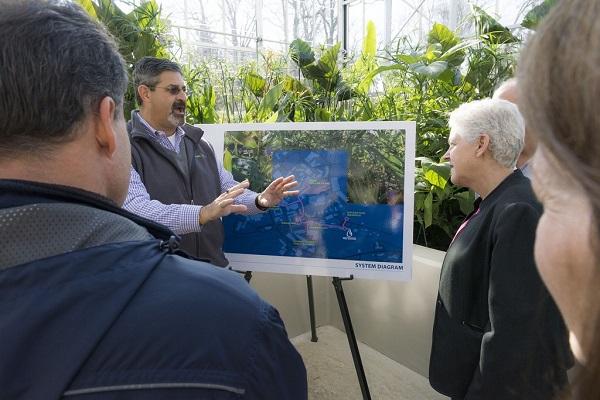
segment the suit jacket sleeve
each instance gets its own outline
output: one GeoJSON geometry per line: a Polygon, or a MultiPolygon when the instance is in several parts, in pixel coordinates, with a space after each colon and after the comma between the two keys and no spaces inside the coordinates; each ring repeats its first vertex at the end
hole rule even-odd
{"type": "Polygon", "coordinates": [[[523,203],[509,204],[497,216],[492,237],[492,252],[490,265],[488,306],[490,321],[482,340],[479,366],[476,370],[465,399],[507,399],[538,398],[541,388],[530,387],[539,379],[532,379],[536,375],[543,376],[545,367],[541,361],[532,358],[532,353],[536,358],[534,350],[541,338],[536,325],[537,315],[546,292],[536,269],[533,251],[536,228],[540,213],[529,204],[523,203]],[[533,393],[530,398],[525,393],[533,393]]]}

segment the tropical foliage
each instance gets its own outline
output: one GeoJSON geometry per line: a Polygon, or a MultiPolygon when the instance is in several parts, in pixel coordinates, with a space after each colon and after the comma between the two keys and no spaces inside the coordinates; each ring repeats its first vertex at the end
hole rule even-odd
{"type": "MultiPolygon", "coordinates": [[[[123,12],[112,0],[76,0],[89,14],[103,24],[116,39],[121,54],[129,67],[130,79],[134,63],[145,56],[150,56],[170,58],[171,54],[169,47],[173,40],[169,34],[168,24],[161,17],[161,10],[155,0],[143,1],[128,13],[123,12]]],[[[125,96],[124,112],[126,116],[130,115],[131,110],[136,109],[135,92],[131,84],[125,96]]]]}
{"type": "MultiPolygon", "coordinates": [[[[504,26],[480,8],[472,6],[474,36],[467,38],[461,37],[444,25],[437,23],[432,26],[425,43],[413,44],[402,38],[386,49],[384,55],[377,55],[376,26],[369,22],[361,53],[353,57],[344,57],[339,45],[314,48],[300,39],[293,40],[286,56],[264,53],[260,63],[248,63],[237,68],[222,60],[207,60],[197,64],[184,66],[184,75],[193,95],[188,98],[188,123],[252,122],[408,120],[417,122],[417,157],[415,191],[415,242],[445,250],[464,215],[472,209],[473,194],[449,183],[449,166],[440,159],[447,148],[448,112],[465,102],[490,96],[499,83],[513,75],[517,57],[523,38],[504,26]]],[[[118,40],[121,51],[130,67],[142,56],[173,56],[176,47],[168,32],[168,24],[160,17],[160,9],[154,0],[143,1],[129,13],[124,13],[110,0],[77,0],[92,15],[99,19],[118,40]]],[[[299,135],[293,140],[313,146],[322,145],[322,140],[334,140],[361,160],[350,173],[357,189],[361,183],[372,181],[373,174],[390,174],[399,168],[403,143],[394,142],[395,138],[379,138],[368,148],[359,148],[346,136],[325,139],[299,135]]],[[[251,180],[267,173],[268,165],[259,159],[260,146],[282,146],[283,138],[277,135],[259,138],[254,134],[240,134],[229,140],[225,155],[225,166],[236,167],[232,160],[240,160],[251,180]]],[[[351,200],[359,202],[386,202],[386,193],[394,190],[395,182],[386,187],[352,190],[353,184],[349,183],[351,200]]],[[[556,0],[545,0],[543,4],[533,8],[527,14],[522,25],[533,29],[556,0]]],[[[131,89],[127,96],[127,110],[134,107],[134,97],[131,89]]]]}

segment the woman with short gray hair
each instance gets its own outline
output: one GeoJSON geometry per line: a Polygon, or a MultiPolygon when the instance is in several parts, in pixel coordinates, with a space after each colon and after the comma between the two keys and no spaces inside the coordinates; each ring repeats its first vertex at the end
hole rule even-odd
{"type": "Polygon", "coordinates": [[[471,143],[477,139],[480,133],[484,132],[488,134],[490,139],[490,151],[493,158],[501,165],[508,168],[514,168],[518,157],[523,147],[525,129],[525,125],[517,106],[505,100],[493,99],[485,99],[464,104],[450,114],[449,124],[451,128],[461,132],[461,136],[471,143]]]}
{"type": "Polygon", "coordinates": [[[449,149],[443,157],[450,162],[452,183],[469,188],[480,194],[473,211],[457,231],[443,262],[434,324],[429,376],[434,389],[454,399],[550,399],[567,384],[566,371],[570,365],[566,330],[556,307],[540,279],[534,263],[533,247],[536,226],[542,210],[532,191],[530,181],[514,166],[523,146],[524,122],[516,106],[504,100],[486,99],[462,105],[450,115],[449,149]]]}

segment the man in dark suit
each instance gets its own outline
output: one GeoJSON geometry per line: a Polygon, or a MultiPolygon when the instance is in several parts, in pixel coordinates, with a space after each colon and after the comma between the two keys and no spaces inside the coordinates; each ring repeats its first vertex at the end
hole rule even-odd
{"type": "Polygon", "coordinates": [[[429,378],[434,389],[454,399],[484,400],[531,399],[552,399],[567,385],[566,371],[571,362],[566,330],[555,304],[541,281],[534,262],[533,249],[536,228],[542,209],[534,197],[529,180],[514,166],[523,146],[524,124],[516,106],[507,101],[486,99],[463,105],[450,115],[449,149],[445,156],[451,163],[451,178],[454,184],[470,188],[480,195],[474,210],[457,231],[443,262],[434,323],[429,378]]]}

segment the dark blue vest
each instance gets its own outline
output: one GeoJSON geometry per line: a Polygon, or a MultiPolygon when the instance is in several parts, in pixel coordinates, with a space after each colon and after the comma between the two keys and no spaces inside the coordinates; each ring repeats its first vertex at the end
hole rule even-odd
{"type": "MultiPolygon", "coordinates": [[[[178,154],[165,148],[159,143],[152,139],[149,130],[134,114],[128,125],[132,151],[132,165],[140,176],[151,198],[165,204],[183,204],[206,205],[210,203],[221,194],[221,186],[215,154],[211,146],[205,141],[201,140],[203,133],[201,129],[187,124],[182,127],[185,132],[182,143],[181,151],[186,151],[188,166],[187,171],[182,170],[178,154]]],[[[222,249],[224,238],[223,222],[219,219],[203,225],[201,232],[182,235],[181,248],[189,254],[219,266],[225,266],[229,263],[225,257],[222,249]]]]}

